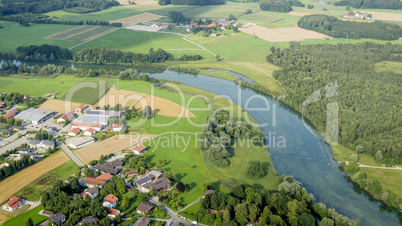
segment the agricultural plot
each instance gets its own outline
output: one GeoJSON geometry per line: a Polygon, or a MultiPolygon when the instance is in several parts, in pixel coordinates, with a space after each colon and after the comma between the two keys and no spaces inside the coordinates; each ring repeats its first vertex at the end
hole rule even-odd
{"type": "Polygon", "coordinates": [[[43,39],[51,39],[67,41],[74,41],[81,42],[89,40],[93,38],[101,35],[105,33],[118,29],[114,27],[104,26],[83,25],[63,32],[59,32],[48,36],[43,39]]]}
{"type": "Polygon", "coordinates": [[[98,159],[102,155],[107,155],[111,153],[116,153],[121,151],[129,147],[138,143],[143,142],[154,136],[155,135],[148,134],[146,135],[120,135],[112,136],[104,140],[88,146],[82,148],[73,152],[84,164],[88,164],[91,160],[98,159]]]}
{"type": "Polygon", "coordinates": [[[249,14],[248,14],[241,16],[238,20],[239,23],[253,23],[258,25],[261,26],[269,28],[275,28],[288,27],[297,26],[297,21],[299,21],[300,17],[295,15],[284,13],[274,12],[263,11],[255,13],[249,14]]]}
{"type": "Polygon", "coordinates": [[[78,103],[70,102],[59,100],[54,99],[50,99],[48,100],[39,106],[39,110],[40,109],[48,110],[60,113],[65,113],[68,111],[72,111],[76,109],[80,104],[78,103]]]}
{"type": "Polygon", "coordinates": [[[127,17],[119,19],[108,21],[111,23],[122,23],[124,27],[125,26],[135,24],[143,22],[150,21],[161,18],[161,16],[156,14],[146,12],[141,14],[127,17]]]}
{"type": "Polygon", "coordinates": [[[57,45],[64,48],[68,48],[74,45],[78,44],[78,42],[66,41],[62,40],[46,39],[43,38],[55,33],[62,32],[78,27],[77,26],[71,25],[43,24],[30,24],[30,27],[17,26],[13,26],[2,28],[0,34],[0,51],[9,52],[15,52],[17,47],[21,46],[38,45],[48,44],[51,45],[57,45]]]}
{"type": "Polygon", "coordinates": [[[162,29],[158,27],[145,26],[143,25],[130,25],[132,26],[128,26],[124,28],[135,31],[139,31],[152,32],[156,32],[162,29]]]}
{"type": "Polygon", "coordinates": [[[402,14],[400,13],[395,13],[381,12],[367,11],[367,13],[372,14],[373,18],[373,19],[378,20],[393,21],[402,22],[402,14]]]}
{"type": "MultiPolygon", "coordinates": [[[[151,0],[138,0],[136,1],[135,2],[136,7],[138,5],[157,5],[157,1],[151,0]]],[[[118,2],[122,5],[129,5],[129,1],[131,0],[118,0],[118,2]]]]}
{"type": "Polygon", "coordinates": [[[246,33],[260,38],[267,41],[272,42],[282,42],[297,41],[301,41],[307,39],[317,39],[322,38],[326,36],[317,32],[307,30],[296,27],[282,28],[271,29],[263,27],[256,25],[252,26],[245,28],[240,28],[241,31],[246,33]]]}
{"type": "Polygon", "coordinates": [[[101,82],[86,82],[78,83],[74,86],[60,99],[73,102],[92,105],[102,98],[109,89],[111,85],[112,84],[108,82],[104,82],[100,81],[101,82]]]}
{"type": "Polygon", "coordinates": [[[60,151],[59,152],[23,170],[12,176],[7,178],[0,183],[0,203],[4,202],[11,196],[43,174],[69,160],[68,156],[64,152],[60,151]]]}
{"type": "Polygon", "coordinates": [[[101,11],[92,13],[84,14],[79,14],[66,12],[62,10],[52,11],[44,14],[51,17],[55,17],[55,20],[60,21],[84,21],[84,22],[88,20],[97,21],[95,20],[102,21],[108,21],[131,16],[143,13],[132,8],[127,8],[123,6],[118,6],[116,7],[112,7],[108,9],[101,11]]]}
{"type": "Polygon", "coordinates": [[[153,109],[156,114],[173,117],[195,117],[195,115],[188,110],[173,101],[167,100],[163,98],[150,95],[143,93],[134,92],[125,90],[121,90],[111,89],[98,103],[99,106],[104,106],[108,105],[113,106],[120,104],[124,107],[125,106],[131,107],[134,106],[138,109],[144,109],[148,104],[153,109]]]}

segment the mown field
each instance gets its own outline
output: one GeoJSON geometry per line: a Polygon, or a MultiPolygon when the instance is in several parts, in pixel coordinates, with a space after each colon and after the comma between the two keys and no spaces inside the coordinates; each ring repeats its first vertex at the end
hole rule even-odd
{"type": "Polygon", "coordinates": [[[37,45],[47,44],[52,45],[57,45],[64,48],[68,48],[79,43],[79,42],[70,41],[54,40],[42,39],[45,37],[55,33],[65,31],[78,26],[70,25],[41,24],[30,24],[30,27],[17,26],[5,27],[0,30],[0,51],[7,52],[16,52],[16,48],[20,46],[37,45]]]}
{"type": "Polygon", "coordinates": [[[39,205],[39,206],[25,213],[18,215],[18,217],[15,217],[7,221],[2,225],[4,226],[8,226],[25,225],[29,217],[30,218],[31,218],[35,226],[42,222],[46,220],[47,218],[48,217],[37,214],[45,207],[43,205],[39,205]]]}
{"type": "Polygon", "coordinates": [[[97,21],[95,20],[102,21],[106,21],[113,20],[126,17],[131,16],[138,14],[141,14],[142,12],[136,10],[131,8],[127,8],[123,6],[116,6],[118,7],[114,7],[101,11],[92,13],[84,14],[79,14],[66,12],[62,10],[52,11],[44,14],[53,17],[57,17],[56,21],[57,20],[62,21],[84,21],[84,22],[88,20],[97,21]]]}

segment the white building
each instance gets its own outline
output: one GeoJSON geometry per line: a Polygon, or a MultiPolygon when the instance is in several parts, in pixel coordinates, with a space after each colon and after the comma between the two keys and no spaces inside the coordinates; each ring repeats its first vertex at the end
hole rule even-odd
{"type": "Polygon", "coordinates": [[[36,124],[37,125],[47,120],[56,114],[55,112],[46,110],[40,109],[29,108],[21,112],[13,118],[23,120],[26,122],[32,122],[32,124],[36,124]]]}
{"type": "Polygon", "coordinates": [[[3,209],[7,211],[13,211],[18,208],[24,205],[24,200],[23,200],[20,198],[15,196],[11,196],[8,202],[3,205],[2,208],[3,209]]]}
{"type": "Polygon", "coordinates": [[[84,146],[88,145],[95,142],[95,139],[91,137],[74,137],[67,139],[66,142],[68,146],[73,148],[75,149],[80,148],[84,146]]]}

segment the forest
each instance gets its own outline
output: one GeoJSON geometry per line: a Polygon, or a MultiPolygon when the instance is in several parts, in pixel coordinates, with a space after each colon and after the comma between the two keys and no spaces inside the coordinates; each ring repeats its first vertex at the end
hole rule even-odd
{"type": "Polygon", "coordinates": [[[43,13],[56,10],[68,9],[71,11],[74,7],[79,7],[79,11],[76,12],[82,11],[83,13],[83,8],[88,9],[90,12],[103,10],[112,6],[118,6],[120,2],[113,0],[73,0],[69,1],[59,0],[23,0],[18,1],[10,0],[2,0],[2,5],[0,5],[0,16],[28,13],[40,14],[43,13]]]}
{"type": "Polygon", "coordinates": [[[327,209],[325,205],[321,203],[315,203],[315,199],[313,195],[308,193],[302,186],[300,182],[298,182],[291,177],[284,177],[276,192],[268,191],[263,188],[255,188],[248,184],[236,185],[229,194],[217,191],[208,195],[200,201],[200,206],[194,217],[198,222],[208,225],[227,225],[231,226],[246,225],[250,222],[260,225],[307,225],[311,226],[316,225],[316,220],[320,221],[320,225],[359,225],[359,220],[352,221],[346,217],[339,214],[333,209],[327,209]]]}
{"type": "Polygon", "coordinates": [[[266,11],[286,12],[289,12],[293,10],[292,6],[297,6],[302,7],[306,6],[303,3],[298,0],[263,0],[261,1],[260,2],[260,9],[266,11]]]}
{"type": "Polygon", "coordinates": [[[363,8],[382,9],[401,9],[402,7],[402,2],[399,0],[342,0],[333,4],[336,6],[350,6],[356,8],[363,8]]]}
{"type": "Polygon", "coordinates": [[[64,61],[72,59],[72,55],[71,51],[65,48],[61,48],[58,46],[43,44],[45,45],[38,46],[34,45],[26,46],[28,47],[21,46],[16,49],[19,54],[21,54],[20,59],[33,61],[54,62],[64,61]]]}
{"type": "Polygon", "coordinates": [[[352,21],[344,21],[340,20],[335,17],[326,15],[308,15],[301,18],[298,22],[298,26],[302,28],[319,32],[330,36],[336,38],[347,38],[356,39],[367,38],[383,40],[396,40],[402,37],[402,27],[396,24],[386,23],[380,21],[376,21],[372,23],[364,23],[352,21]]]}
{"type": "Polygon", "coordinates": [[[267,56],[267,61],[283,68],[274,72],[272,76],[282,83],[288,94],[284,101],[292,107],[301,112],[305,100],[316,90],[319,98],[304,109],[305,116],[316,126],[319,131],[324,132],[326,127],[327,103],[337,102],[339,109],[339,131],[335,133],[339,135],[339,143],[353,149],[360,145],[365,153],[375,156],[379,150],[384,159],[377,160],[383,163],[388,163],[392,165],[402,163],[402,149],[400,139],[400,126],[402,122],[400,89],[401,85],[400,75],[390,71],[378,72],[374,70],[375,63],[386,60],[402,62],[402,45],[369,43],[327,45],[329,44],[302,45],[296,42],[291,42],[290,47],[282,50],[272,47],[271,54],[267,56]],[[324,87],[333,82],[337,82],[339,87],[335,95],[328,99],[324,87]]]}
{"type": "Polygon", "coordinates": [[[158,3],[160,5],[170,5],[168,4],[177,5],[197,5],[201,6],[206,5],[221,5],[226,3],[226,0],[159,0],[158,3]]]}

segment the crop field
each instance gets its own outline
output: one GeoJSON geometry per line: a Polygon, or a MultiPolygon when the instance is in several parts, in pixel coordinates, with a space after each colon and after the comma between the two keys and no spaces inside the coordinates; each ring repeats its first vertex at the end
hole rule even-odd
{"type": "Polygon", "coordinates": [[[123,6],[116,6],[102,11],[84,14],[78,14],[74,13],[66,12],[62,10],[52,11],[44,14],[53,17],[58,17],[54,20],[63,21],[84,21],[84,22],[88,20],[97,21],[95,20],[102,21],[108,21],[131,16],[138,14],[141,14],[142,12],[136,10],[131,8],[127,8],[123,6]]]}
{"type": "Polygon", "coordinates": [[[55,168],[60,165],[69,160],[69,159],[65,153],[61,151],[31,166],[17,173],[12,176],[7,178],[0,183],[0,203],[4,202],[11,196],[42,175],[50,170],[55,168]]]}
{"type": "Polygon", "coordinates": [[[60,113],[65,113],[68,111],[74,111],[80,104],[78,103],[70,102],[59,100],[53,99],[49,99],[38,107],[40,109],[48,110],[60,113]]]}
{"type": "Polygon", "coordinates": [[[73,102],[92,105],[98,101],[99,99],[103,97],[110,87],[111,83],[107,82],[81,82],[83,83],[78,83],[70,89],[68,93],[67,93],[61,98],[60,99],[73,102]]]}
{"type": "Polygon", "coordinates": [[[73,41],[82,42],[101,35],[103,34],[118,29],[114,27],[104,26],[84,25],[63,32],[59,32],[43,38],[46,39],[50,39],[68,41],[73,41]]]}
{"type": "MultiPolygon", "coordinates": [[[[135,5],[156,5],[157,3],[157,1],[153,0],[137,0],[136,2],[135,0],[135,5]]],[[[127,5],[129,4],[129,0],[118,0],[119,3],[123,5],[127,5]]]]}
{"type": "Polygon", "coordinates": [[[246,28],[240,28],[241,31],[246,33],[260,38],[270,42],[280,42],[301,41],[307,39],[317,39],[327,36],[316,32],[307,30],[296,27],[281,28],[271,29],[263,27],[257,25],[253,25],[246,28]]]}
{"type": "Polygon", "coordinates": [[[91,160],[98,159],[102,155],[107,155],[111,153],[116,153],[121,151],[131,146],[141,142],[145,141],[154,136],[155,135],[148,134],[146,135],[118,135],[112,136],[102,141],[95,143],[74,151],[74,153],[84,164],[88,164],[91,160]]]}
{"type": "Polygon", "coordinates": [[[290,27],[297,26],[297,21],[299,21],[300,17],[294,15],[290,15],[286,13],[274,12],[262,11],[256,13],[248,14],[241,16],[238,20],[238,22],[243,23],[254,23],[261,26],[269,28],[273,28],[290,27]]]}
{"type": "Polygon", "coordinates": [[[0,36],[0,51],[9,52],[16,52],[16,48],[20,46],[37,45],[49,44],[50,45],[57,45],[64,48],[68,48],[79,43],[77,42],[66,41],[60,40],[54,40],[45,39],[43,38],[55,33],[62,32],[66,31],[73,28],[75,28],[78,26],[70,25],[44,24],[30,24],[30,27],[16,26],[6,27],[1,29],[0,36]]]}
{"type": "MultiPolygon", "coordinates": [[[[95,47],[109,49],[118,49],[124,51],[130,51],[138,53],[140,52],[144,53],[148,53],[150,48],[159,49],[157,48],[168,49],[198,49],[199,47],[193,44],[182,39],[182,36],[172,34],[168,34],[151,32],[143,32],[135,31],[127,29],[121,29],[114,32],[103,36],[79,46],[73,49],[78,50],[85,48],[91,48],[95,47]]],[[[184,50],[182,54],[185,54],[184,50]]]]}
{"type": "Polygon", "coordinates": [[[402,13],[395,13],[381,12],[367,11],[367,13],[372,14],[373,18],[376,20],[394,21],[402,22],[402,13]]]}
{"type": "Polygon", "coordinates": [[[183,107],[173,101],[167,100],[163,98],[150,95],[143,93],[134,92],[125,90],[121,90],[111,89],[98,103],[99,106],[105,106],[109,104],[114,107],[116,104],[120,104],[124,107],[125,105],[130,107],[134,106],[138,109],[144,109],[147,105],[151,106],[151,107],[156,114],[173,117],[195,117],[195,115],[183,107]]]}
{"type": "Polygon", "coordinates": [[[140,14],[127,17],[109,21],[111,23],[122,23],[124,27],[125,26],[135,24],[143,22],[150,21],[157,19],[158,19],[162,16],[156,14],[150,13],[145,12],[140,14]]]}

